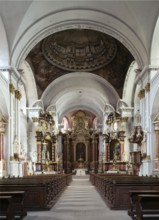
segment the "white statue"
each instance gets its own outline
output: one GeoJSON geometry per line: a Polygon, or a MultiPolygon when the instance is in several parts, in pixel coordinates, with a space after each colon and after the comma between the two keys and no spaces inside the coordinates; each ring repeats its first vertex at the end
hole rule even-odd
{"type": "Polygon", "coordinates": [[[21,143],[20,146],[20,153],[19,158],[23,160],[24,158],[25,160],[25,152],[24,147],[21,143]]]}
{"type": "Polygon", "coordinates": [[[28,165],[27,169],[28,167],[28,175],[33,175],[33,171],[32,162],[31,160],[27,162],[29,163],[26,165],[28,165]]]}
{"type": "Polygon", "coordinates": [[[134,117],[134,122],[135,126],[137,126],[141,125],[141,115],[139,111],[140,110],[138,110],[134,117]]]}
{"type": "Polygon", "coordinates": [[[15,136],[13,144],[14,149],[14,153],[19,153],[19,144],[17,136],[15,136]]]}

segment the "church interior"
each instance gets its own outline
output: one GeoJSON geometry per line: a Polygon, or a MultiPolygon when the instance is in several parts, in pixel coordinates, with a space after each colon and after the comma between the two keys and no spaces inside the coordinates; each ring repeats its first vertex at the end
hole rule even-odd
{"type": "MultiPolygon", "coordinates": [[[[159,34],[159,2],[147,0],[141,1],[128,0],[108,1],[78,1],[74,0],[52,1],[15,0],[7,1],[1,0],[0,5],[0,151],[0,187],[5,191],[13,191],[14,187],[6,188],[4,187],[12,178],[15,185],[17,180],[20,187],[15,190],[23,190],[22,185],[26,184],[28,188],[31,183],[36,185],[39,176],[38,187],[42,187],[40,181],[40,176],[49,177],[56,189],[56,196],[60,194],[66,186],[70,184],[72,178],[89,176],[91,182],[98,190],[102,196],[103,192],[107,198],[106,188],[103,188],[103,184],[108,184],[106,179],[110,174],[118,186],[119,176],[128,180],[131,175],[136,186],[141,181],[151,186],[145,185],[145,190],[155,189],[155,200],[151,193],[154,208],[155,201],[159,202],[159,101],[159,46],[158,42],[159,34]]],[[[127,209],[114,199],[109,207],[120,210],[127,209]]],[[[26,202],[28,209],[43,210],[30,203],[29,196],[26,202]]],[[[128,196],[128,191],[134,189],[132,186],[123,192],[128,196]]],[[[141,216],[132,219],[141,220],[141,216]]],[[[47,201],[52,201],[50,195],[47,201]]],[[[159,215],[159,209],[154,211],[159,215]]]]}

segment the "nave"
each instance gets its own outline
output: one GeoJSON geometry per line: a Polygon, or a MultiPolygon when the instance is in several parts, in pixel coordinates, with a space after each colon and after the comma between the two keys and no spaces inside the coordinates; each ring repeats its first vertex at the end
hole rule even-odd
{"type": "Polygon", "coordinates": [[[59,220],[82,220],[80,219],[87,220],[117,220],[115,219],[122,220],[128,220],[132,219],[128,216],[127,211],[118,211],[110,210],[105,203],[99,194],[96,190],[94,186],[92,186],[89,180],[89,176],[73,176],[73,179],[71,183],[66,189],[61,196],[57,202],[54,206],[50,211],[28,212],[26,218],[25,216],[24,220],[52,220],[50,219],[59,220]]]}

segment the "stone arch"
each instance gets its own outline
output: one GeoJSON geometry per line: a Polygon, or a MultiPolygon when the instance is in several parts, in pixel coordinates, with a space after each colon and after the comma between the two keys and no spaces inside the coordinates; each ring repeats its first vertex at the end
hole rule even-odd
{"type": "Polygon", "coordinates": [[[151,83],[151,87],[153,90],[150,94],[150,104],[151,108],[150,110],[152,121],[153,121],[155,117],[158,113],[159,106],[158,102],[159,96],[159,89],[158,85],[159,81],[159,72],[158,72],[153,79],[151,83]]]}
{"type": "Polygon", "coordinates": [[[130,66],[127,72],[127,73],[124,84],[123,93],[122,97],[123,101],[129,105],[127,106],[132,106],[134,102],[134,92],[136,88],[135,89],[135,84],[136,74],[135,70],[138,69],[138,66],[136,61],[133,61],[130,66]]]}
{"type": "MultiPolygon", "coordinates": [[[[75,72],[60,77],[52,82],[46,89],[42,95],[41,99],[42,99],[46,107],[52,104],[56,104],[56,109],[58,113],[59,121],[61,121],[65,113],[74,110],[81,108],[84,110],[87,110],[95,114],[100,120],[103,116],[104,109],[105,107],[105,103],[110,103],[114,106],[116,106],[116,103],[119,98],[119,96],[115,90],[110,84],[110,83],[95,74],[82,72],[83,73],[75,72]]],[[[102,121],[99,122],[102,123],[102,121]]]]}
{"type": "Polygon", "coordinates": [[[25,84],[25,88],[26,102],[29,107],[30,107],[34,104],[35,100],[38,100],[37,87],[35,81],[34,75],[30,66],[27,61],[24,61],[21,67],[22,68],[24,72],[23,77],[26,83],[25,84]]]}
{"type": "Polygon", "coordinates": [[[9,114],[9,91],[8,82],[7,84],[6,80],[1,73],[0,71],[0,92],[1,96],[0,94],[0,100],[1,106],[0,108],[2,113],[5,118],[8,118],[9,114]]]}
{"type": "Polygon", "coordinates": [[[158,67],[159,61],[159,46],[158,42],[159,36],[159,17],[158,17],[155,28],[154,29],[153,37],[152,40],[151,51],[150,64],[153,65],[157,65],[158,67]]]}
{"type": "MultiPolygon", "coordinates": [[[[12,55],[11,60],[14,65],[19,68],[29,52],[36,44],[49,35],[63,30],[76,28],[81,29],[79,28],[86,29],[90,29],[102,32],[107,34],[115,38],[121,42],[131,53],[134,57],[140,67],[142,67],[147,64],[147,54],[145,50],[144,46],[140,40],[126,23],[118,19],[114,16],[99,11],[91,10],[86,10],[72,9],[74,10],[57,11],[59,12],[49,14],[39,19],[26,30],[22,34],[17,40],[12,50],[12,55]],[[110,21],[113,25],[112,27],[105,21],[110,21]]],[[[23,22],[25,23],[25,19],[23,22]]]]}

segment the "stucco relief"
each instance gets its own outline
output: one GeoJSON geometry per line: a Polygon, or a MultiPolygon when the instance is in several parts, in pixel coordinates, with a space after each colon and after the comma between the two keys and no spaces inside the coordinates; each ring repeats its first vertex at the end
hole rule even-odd
{"type": "Polygon", "coordinates": [[[88,71],[98,75],[102,77],[106,80],[111,83],[121,97],[125,78],[130,64],[134,58],[132,56],[128,50],[119,42],[115,39],[103,33],[97,31],[89,30],[85,30],[81,29],[76,32],[71,30],[67,30],[56,33],[49,36],[42,41],[37,44],[31,51],[27,57],[27,60],[31,67],[34,73],[38,89],[38,95],[40,99],[42,93],[52,81],[65,74],[78,70],[79,72],[88,71]]]}

